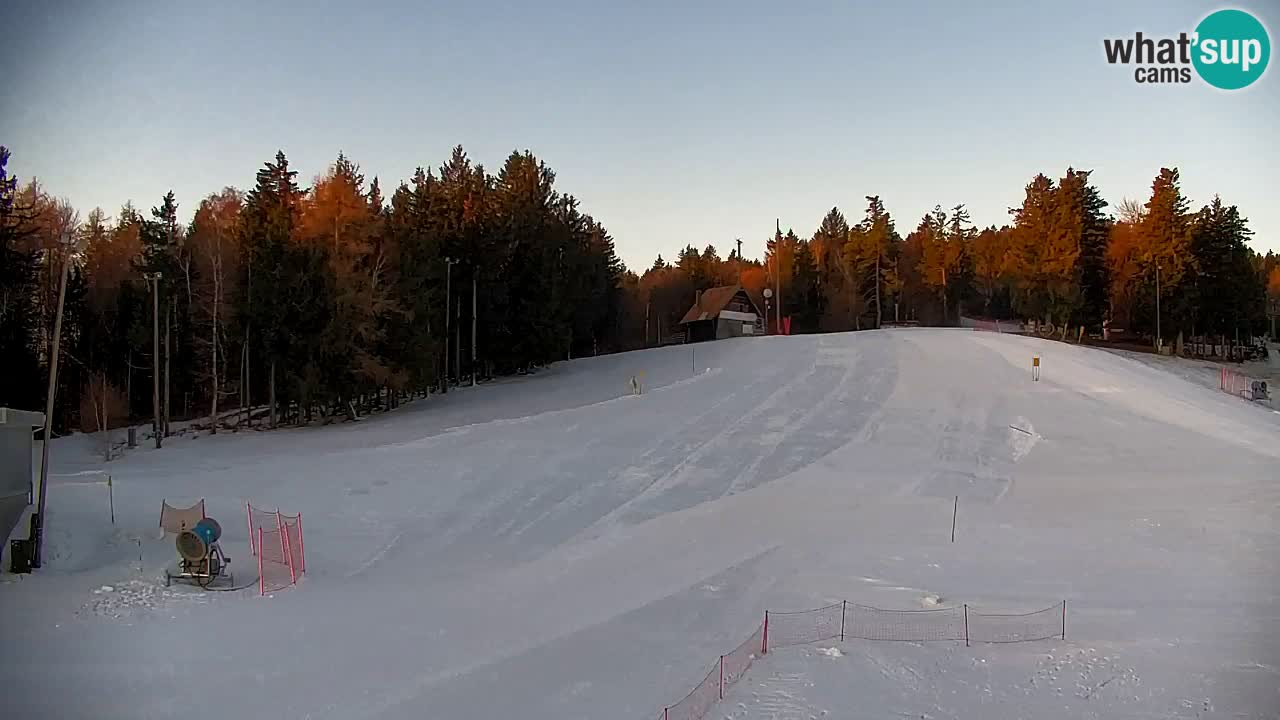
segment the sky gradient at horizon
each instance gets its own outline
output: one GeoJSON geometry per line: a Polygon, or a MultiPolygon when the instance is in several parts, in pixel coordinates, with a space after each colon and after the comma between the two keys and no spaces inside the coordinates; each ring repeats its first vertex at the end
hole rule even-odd
{"type": "Polygon", "coordinates": [[[1004,224],[1036,172],[1059,178],[1069,166],[1089,170],[1107,201],[1145,200],[1161,166],[1177,166],[1194,210],[1218,194],[1249,218],[1256,251],[1280,250],[1280,207],[1275,200],[1280,81],[1275,68],[1244,92],[1221,92],[1202,84],[1151,86],[1134,83],[1132,69],[1105,63],[1102,40],[1134,35],[1174,36],[1220,6],[1250,10],[1267,25],[1275,46],[1280,2],[1265,0],[1224,5],[1190,0],[1074,3],[984,2],[979,5],[911,0],[895,3],[650,3],[639,6],[553,0],[546,3],[249,3],[51,2],[1,9],[0,143],[12,149],[9,171],[23,180],[34,176],[85,214],[97,205],[113,216],[127,199],[146,211],[172,188],[187,220],[202,197],[227,185],[248,189],[258,168],[282,148],[306,185],[343,151],[389,193],[418,166],[439,166],[457,143],[493,173],[513,149],[530,149],[557,172],[557,189],[571,193],[614,235],[620,257],[638,271],[688,245],[715,245],[724,257],[740,237],[747,257],[759,257],[776,221],[807,237],[833,205],[854,223],[863,215],[866,195],[880,194],[904,237],[934,205],[966,204],[976,225],[1004,224]]]}

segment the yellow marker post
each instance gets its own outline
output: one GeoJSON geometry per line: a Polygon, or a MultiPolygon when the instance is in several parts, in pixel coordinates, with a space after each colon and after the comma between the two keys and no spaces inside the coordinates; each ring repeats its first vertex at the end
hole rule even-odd
{"type": "Polygon", "coordinates": [[[1032,373],[1033,381],[1038,381],[1040,376],[1040,356],[1033,356],[1032,363],[1032,373]]]}

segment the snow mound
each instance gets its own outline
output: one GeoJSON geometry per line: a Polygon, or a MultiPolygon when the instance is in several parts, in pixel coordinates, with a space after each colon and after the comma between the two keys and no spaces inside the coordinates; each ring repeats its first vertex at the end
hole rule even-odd
{"type": "Polygon", "coordinates": [[[181,588],[167,588],[157,582],[134,579],[112,585],[104,585],[92,591],[94,597],[84,604],[77,614],[105,618],[121,619],[141,613],[175,609],[180,606],[188,606],[207,603],[210,599],[205,593],[181,588]]]}

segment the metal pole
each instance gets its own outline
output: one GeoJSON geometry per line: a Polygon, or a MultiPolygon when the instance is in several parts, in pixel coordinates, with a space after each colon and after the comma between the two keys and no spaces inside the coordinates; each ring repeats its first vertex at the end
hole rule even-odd
{"type": "Polygon", "coordinates": [[[37,521],[34,526],[35,533],[31,565],[37,569],[41,567],[42,538],[44,533],[48,470],[49,447],[51,442],[52,422],[56,392],[60,352],[60,340],[65,296],[70,260],[69,248],[63,260],[50,364],[43,432],[40,480],[36,511],[37,521]]]}
{"type": "Polygon", "coordinates": [[[777,301],[775,309],[776,331],[778,335],[782,335],[781,314],[782,298],[780,292],[780,258],[778,252],[778,248],[775,251],[775,296],[777,301]]]}
{"type": "MultiPolygon", "coordinates": [[[[166,331],[164,337],[164,391],[162,405],[162,435],[168,437],[170,430],[171,406],[171,382],[170,363],[171,359],[170,344],[172,325],[172,297],[166,307],[166,331]]],[[[275,406],[273,393],[271,405],[272,428],[274,426],[274,418],[275,406]]],[[[274,388],[274,366],[273,368],[272,383],[274,388]]]]}
{"type": "Polygon", "coordinates": [[[768,640],[768,624],[769,614],[766,609],[763,627],[761,653],[762,655],[767,654],[768,640]]]}
{"type": "Polygon", "coordinates": [[[954,543],[955,537],[956,521],[956,517],[958,510],[958,495],[957,495],[954,502],[953,509],[953,520],[951,532],[951,542],[954,543]]]}
{"type": "Polygon", "coordinates": [[[444,306],[445,322],[443,362],[444,366],[441,382],[441,390],[442,394],[447,394],[449,381],[448,346],[450,330],[450,315],[449,308],[451,296],[451,268],[453,263],[452,259],[445,257],[446,269],[446,296],[444,306]]]}
{"type": "Polygon", "coordinates": [[[840,640],[843,642],[845,639],[845,632],[847,604],[847,600],[842,600],[842,614],[841,621],[840,640]]]}
{"type": "Polygon", "coordinates": [[[474,388],[476,384],[477,366],[477,317],[478,313],[477,296],[477,279],[478,269],[473,266],[472,279],[472,307],[471,330],[471,384],[474,388]]]}
{"type": "Polygon", "coordinates": [[[1160,300],[1160,281],[1159,277],[1160,265],[1156,264],[1156,327],[1157,331],[1156,348],[1159,353],[1161,341],[1161,323],[1160,300]]]}
{"type": "Polygon", "coordinates": [[[968,619],[967,604],[964,604],[964,626],[966,647],[970,646],[969,629],[968,619]]]}
{"type": "Polygon", "coordinates": [[[649,342],[651,299],[646,301],[645,314],[645,330],[644,347],[649,347],[649,342]]]}
{"type": "Polygon", "coordinates": [[[160,421],[159,365],[160,361],[158,317],[158,283],[161,277],[161,273],[152,273],[148,278],[152,281],[153,295],[153,427],[156,448],[160,449],[162,445],[162,435],[160,421]]]}
{"type": "Polygon", "coordinates": [[[876,279],[875,289],[876,295],[876,310],[877,314],[876,329],[880,329],[882,321],[881,299],[880,286],[880,264],[882,244],[878,243],[875,267],[876,279]]]}

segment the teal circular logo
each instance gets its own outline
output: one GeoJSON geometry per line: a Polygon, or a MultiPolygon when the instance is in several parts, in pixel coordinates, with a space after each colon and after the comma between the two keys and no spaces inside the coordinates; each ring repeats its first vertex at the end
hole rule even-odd
{"type": "Polygon", "coordinates": [[[1269,37],[1263,24],[1250,13],[1234,9],[1225,9],[1214,12],[1203,19],[1196,28],[1196,37],[1192,60],[1196,71],[1205,82],[1219,89],[1234,90],[1249,86],[1262,76],[1268,64],[1270,53],[1269,37]]]}

